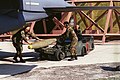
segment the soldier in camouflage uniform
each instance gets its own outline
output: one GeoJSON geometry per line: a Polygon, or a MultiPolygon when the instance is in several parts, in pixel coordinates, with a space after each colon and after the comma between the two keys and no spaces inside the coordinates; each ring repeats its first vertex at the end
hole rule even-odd
{"type": "Polygon", "coordinates": [[[21,62],[25,63],[25,60],[22,59],[22,53],[23,47],[22,46],[23,42],[22,44],[23,40],[27,43],[30,44],[32,43],[28,42],[26,36],[27,38],[27,34],[28,35],[38,40],[40,39],[34,35],[36,34],[30,32],[30,27],[28,26],[29,27],[24,27],[24,28],[20,30],[12,36],[12,39],[13,45],[16,49],[17,53],[15,55],[13,59],[14,59],[17,64],[18,60],[17,57],[21,58],[20,59],[20,63],[21,62]]]}
{"type": "Polygon", "coordinates": [[[68,60],[70,61],[77,60],[77,57],[76,46],[78,42],[78,38],[76,34],[72,28],[70,27],[68,22],[66,22],[68,21],[64,22],[64,26],[66,29],[66,31],[64,35],[63,34],[64,39],[68,37],[70,38],[71,42],[70,47],[71,59],[68,60]]]}

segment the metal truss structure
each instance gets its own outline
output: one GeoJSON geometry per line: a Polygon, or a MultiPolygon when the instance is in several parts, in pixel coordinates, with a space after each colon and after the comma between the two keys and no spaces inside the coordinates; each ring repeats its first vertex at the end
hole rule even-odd
{"type": "MultiPolygon", "coordinates": [[[[43,34],[35,34],[38,36],[47,37],[58,36],[64,33],[65,31],[65,29],[63,27],[63,23],[64,21],[68,21],[74,24],[73,26],[75,27],[75,26],[79,25],[82,30],[83,36],[90,36],[92,35],[97,38],[97,36],[98,38],[99,36],[102,41],[102,43],[105,43],[106,39],[107,38],[113,36],[111,37],[116,36],[120,36],[120,10],[118,9],[110,9],[106,10],[92,10],[84,11],[80,10],[75,12],[65,12],[61,13],[61,19],[57,19],[57,17],[53,17],[53,19],[51,20],[53,20],[55,25],[51,32],[51,33],[48,34],[46,29],[50,27],[46,25],[46,20],[44,19],[42,20],[44,32],[43,34]],[[114,32],[114,28],[116,29],[114,32]],[[72,21],[73,19],[73,23],[72,21]],[[101,24],[102,22],[102,26],[101,24]],[[94,17],[95,16],[97,17],[94,17]]],[[[120,0],[65,0],[68,2],[74,5],[79,6],[101,6],[102,8],[102,5],[107,3],[108,6],[120,6],[120,4],[118,4],[120,1],[120,0]]],[[[34,28],[36,21],[32,22],[31,23],[31,31],[34,32],[34,28]]],[[[5,37],[7,35],[5,34],[3,35],[1,35],[1,37],[5,37]]],[[[41,28],[41,25],[40,26],[41,28]]]]}

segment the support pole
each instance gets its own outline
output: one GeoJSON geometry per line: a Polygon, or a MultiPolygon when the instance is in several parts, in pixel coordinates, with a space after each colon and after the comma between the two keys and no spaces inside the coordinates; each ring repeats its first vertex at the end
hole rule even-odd
{"type": "Polygon", "coordinates": [[[36,21],[32,21],[34,22],[31,22],[30,28],[30,32],[33,32],[34,33],[33,29],[34,31],[34,28],[36,21]]]}
{"type": "Polygon", "coordinates": [[[44,18],[43,21],[44,33],[47,33],[46,22],[44,18]]]}
{"type": "MultiPolygon", "coordinates": [[[[107,16],[106,24],[105,25],[105,29],[103,34],[102,43],[105,43],[106,39],[106,36],[109,25],[110,20],[112,12],[112,9],[109,9],[107,16]]],[[[110,2],[110,6],[113,6],[113,4],[112,0],[110,2]]]]}

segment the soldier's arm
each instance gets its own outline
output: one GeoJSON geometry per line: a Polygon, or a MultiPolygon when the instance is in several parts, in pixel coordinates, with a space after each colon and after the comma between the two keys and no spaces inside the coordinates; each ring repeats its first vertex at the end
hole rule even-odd
{"type": "Polygon", "coordinates": [[[26,35],[25,37],[25,32],[23,31],[21,31],[21,35],[23,39],[26,43],[30,44],[27,40],[26,35]]]}
{"type": "Polygon", "coordinates": [[[33,38],[37,40],[40,40],[34,33],[30,32],[27,33],[33,38]]]}
{"type": "Polygon", "coordinates": [[[57,37],[57,40],[58,44],[64,44],[66,38],[66,34],[65,33],[57,37]]]}
{"type": "Polygon", "coordinates": [[[70,28],[70,32],[73,37],[76,38],[77,38],[77,36],[75,32],[72,28],[70,28]]]}

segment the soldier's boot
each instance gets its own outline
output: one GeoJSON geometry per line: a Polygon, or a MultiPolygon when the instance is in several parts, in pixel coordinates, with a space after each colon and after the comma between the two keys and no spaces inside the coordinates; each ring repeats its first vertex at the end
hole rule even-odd
{"type": "Polygon", "coordinates": [[[77,55],[74,56],[76,61],[77,59],[78,61],[77,55]]]}
{"type": "Polygon", "coordinates": [[[23,58],[22,60],[22,55],[19,55],[20,61],[20,62],[25,63],[26,62],[23,58]]]}
{"type": "Polygon", "coordinates": [[[17,56],[16,56],[12,59],[15,60],[14,63],[18,63],[17,56]]]}
{"type": "Polygon", "coordinates": [[[20,58],[20,62],[25,63],[26,61],[24,59],[20,58]]]}
{"type": "Polygon", "coordinates": [[[71,59],[68,59],[68,61],[74,61],[75,60],[74,56],[71,56],[71,59]]]}

